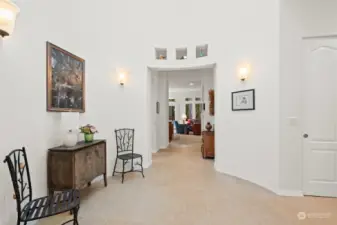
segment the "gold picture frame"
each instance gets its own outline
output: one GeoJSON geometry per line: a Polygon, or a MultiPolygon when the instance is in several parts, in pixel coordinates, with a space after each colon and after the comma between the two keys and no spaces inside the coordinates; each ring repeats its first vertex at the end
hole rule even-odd
{"type": "Polygon", "coordinates": [[[53,44],[47,41],[47,112],[76,112],[85,113],[85,60],[53,44]]]}

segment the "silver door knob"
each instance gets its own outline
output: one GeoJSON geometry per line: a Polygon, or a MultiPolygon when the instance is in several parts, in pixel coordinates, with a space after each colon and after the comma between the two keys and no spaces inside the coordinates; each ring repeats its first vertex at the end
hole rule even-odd
{"type": "Polygon", "coordinates": [[[308,138],[310,136],[308,134],[304,134],[303,136],[304,138],[308,138]]]}

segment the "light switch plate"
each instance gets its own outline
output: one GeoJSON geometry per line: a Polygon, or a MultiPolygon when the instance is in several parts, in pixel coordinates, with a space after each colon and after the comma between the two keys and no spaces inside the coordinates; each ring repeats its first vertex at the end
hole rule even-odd
{"type": "Polygon", "coordinates": [[[288,117],[288,121],[290,126],[297,126],[298,122],[298,118],[296,117],[288,117]]]}

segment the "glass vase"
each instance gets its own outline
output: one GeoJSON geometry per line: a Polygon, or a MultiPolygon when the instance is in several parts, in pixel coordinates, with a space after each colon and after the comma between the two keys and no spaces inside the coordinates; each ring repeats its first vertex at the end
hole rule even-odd
{"type": "Polygon", "coordinates": [[[94,134],[84,134],[84,139],[86,143],[92,142],[94,139],[94,134]]]}

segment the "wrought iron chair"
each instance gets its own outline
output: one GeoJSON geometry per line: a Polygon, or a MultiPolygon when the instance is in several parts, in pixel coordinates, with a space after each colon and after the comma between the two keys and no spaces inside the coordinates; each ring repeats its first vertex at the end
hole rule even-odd
{"type": "Polygon", "coordinates": [[[141,154],[134,153],[134,134],[135,130],[133,129],[119,129],[115,131],[117,150],[117,156],[116,156],[114,168],[112,176],[116,173],[121,173],[122,175],[122,184],[124,181],[124,174],[131,172],[139,172],[142,174],[143,178],[145,177],[143,171],[143,158],[141,154]],[[116,171],[116,167],[118,159],[123,161],[123,168],[122,172],[120,172],[116,171]],[[136,163],[135,165],[139,165],[141,168],[141,170],[134,170],[134,160],[140,158],[140,163],[136,163]],[[131,170],[127,171],[125,171],[125,166],[130,160],[131,162],[131,170]]]}
{"type": "Polygon", "coordinates": [[[25,148],[14,150],[6,156],[4,163],[7,163],[13,185],[14,191],[13,197],[16,201],[17,205],[17,225],[23,224],[26,225],[28,221],[33,221],[52,216],[69,211],[73,214],[73,219],[65,222],[61,225],[63,225],[73,221],[73,225],[78,225],[78,213],[80,206],[80,196],[78,190],[69,190],[50,196],[34,199],[32,199],[32,188],[29,167],[25,148]]]}

